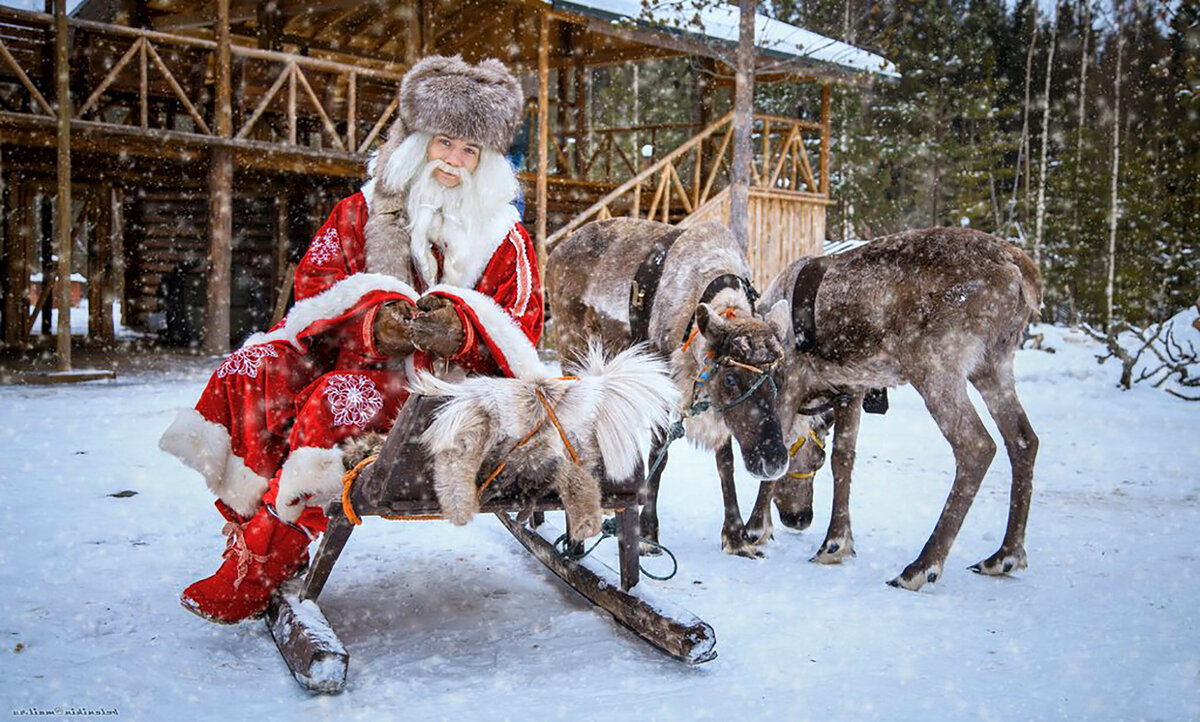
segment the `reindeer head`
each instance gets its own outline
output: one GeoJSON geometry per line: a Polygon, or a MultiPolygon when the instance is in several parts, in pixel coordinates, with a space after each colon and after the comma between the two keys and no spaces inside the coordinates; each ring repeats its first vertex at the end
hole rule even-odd
{"type": "Polygon", "coordinates": [[[700,362],[700,373],[696,383],[697,399],[706,397],[713,411],[739,444],[747,470],[758,479],[771,479],[781,474],[787,465],[787,449],[783,442],[776,404],[777,386],[771,370],[783,358],[782,327],[761,317],[735,311],[719,313],[707,304],[700,304],[694,313],[697,334],[703,337],[707,351],[700,362]]]}
{"type": "Polygon", "coordinates": [[[814,415],[793,415],[790,426],[789,463],[787,473],[779,478],[774,486],[772,495],[782,524],[790,529],[805,530],[813,520],[813,481],[816,473],[825,463],[828,432],[834,421],[831,410],[814,415]]]}

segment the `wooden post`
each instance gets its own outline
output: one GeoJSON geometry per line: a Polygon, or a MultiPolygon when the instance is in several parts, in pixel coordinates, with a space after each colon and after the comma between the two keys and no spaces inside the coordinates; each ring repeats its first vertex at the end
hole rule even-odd
{"type": "Polygon", "coordinates": [[[95,232],[99,257],[100,279],[98,330],[99,337],[107,342],[115,338],[115,329],[113,309],[114,295],[113,272],[115,267],[113,249],[113,188],[105,184],[95,200],[98,220],[95,232]]]}
{"type": "Polygon", "coordinates": [[[282,0],[258,0],[255,8],[257,27],[257,46],[261,49],[279,51],[283,48],[281,38],[284,22],[282,10],[282,0]]]}
{"type": "Polygon", "coordinates": [[[546,255],[548,188],[548,168],[549,76],[549,46],[550,18],[548,12],[543,11],[540,17],[538,61],[538,107],[537,140],[538,166],[536,186],[537,223],[536,230],[536,250],[538,258],[540,276],[544,278],[546,255]]]}
{"type": "Polygon", "coordinates": [[[129,306],[126,297],[124,245],[125,226],[124,221],[124,194],[122,188],[113,186],[110,200],[111,206],[111,254],[112,266],[110,279],[113,302],[120,304],[122,318],[126,317],[129,306]]]}
{"type": "Polygon", "coordinates": [[[101,226],[99,192],[93,188],[83,194],[86,204],[83,218],[88,219],[87,225],[92,231],[86,235],[87,258],[86,285],[88,304],[88,337],[94,339],[101,338],[101,313],[103,304],[104,272],[104,261],[100,247],[103,234],[101,226]]]}
{"type": "Polygon", "coordinates": [[[6,176],[4,184],[6,192],[4,209],[5,235],[6,294],[4,305],[4,329],[3,340],[5,345],[16,346],[24,340],[25,323],[28,316],[28,301],[27,296],[29,272],[28,261],[29,254],[28,199],[20,183],[12,183],[6,176]]]}
{"type": "Polygon", "coordinates": [[[58,274],[56,293],[56,304],[59,310],[56,347],[57,367],[58,371],[70,371],[72,367],[70,330],[71,316],[72,199],[71,190],[70,121],[73,115],[69,83],[70,76],[66,0],[56,0],[55,6],[56,48],[56,96],[58,116],[57,131],[57,236],[58,274]]]}
{"type": "Polygon", "coordinates": [[[287,193],[280,193],[277,198],[275,276],[274,280],[275,296],[272,300],[276,308],[284,300],[279,298],[284,288],[288,271],[289,247],[289,199],[287,193]]]}
{"type": "Polygon", "coordinates": [[[754,22],[757,0],[739,0],[740,19],[739,26],[739,40],[736,58],[734,115],[733,121],[734,137],[732,172],[730,194],[730,228],[743,253],[749,252],[748,218],[750,167],[752,160],[751,138],[754,85],[754,22]]]}
{"type": "Polygon", "coordinates": [[[572,35],[574,41],[572,47],[572,57],[574,74],[575,134],[575,174],[578,179],[583,177],[582,170],[592,149],[588,144],[589,96],[588,87],[590,73],[584,61],[583,33],[575,28],[572,35]]]}
{"type": "Polygon", "coordinates": [[[404,48],[406,65],[410,67],[419,60],[423,50],[422,27],[422,4],[420,0],[407,0],[408,18],[405,25],[406,35],[404,48]]]}
{"type": "MultiPolygon", "coordinates": [[[[218,146],[211,150],[209,180],[209,222],[210,242],[208,260],[206,323],[204,348],[207,353],[220,354],[228,351],[230,342],[230,306],[232,251],[232,189],[233,171],[232,152],[228,147],[218,146]]],[[[216,109],[215,116],[216,136],[226,140],[232,136],[232,119],[230,62],[229,0],[215,0],[216,10],[215,28],[217,41],[215,60],[216,109]]]]}
{"type": "Polygon", "coordinates": [[[830,171],[831,111],[831,86],[828,82],[821,86],[821,125],[820,176],[819,183],[820,193],[826,197],[830,195],[829,175],[830,171]]]}

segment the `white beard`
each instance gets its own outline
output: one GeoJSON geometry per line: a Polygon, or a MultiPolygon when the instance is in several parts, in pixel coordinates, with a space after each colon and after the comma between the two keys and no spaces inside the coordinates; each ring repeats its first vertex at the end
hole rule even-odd
{"type": "Polygon", "coordinates": [[[407,203],[409,216],[412,258],[422,276],[431,283],[439,281],[433,249],[436,245],[442,256],[446,275],[453,275],[449,266],[460,259],[462,249],[469,248],[474,229],[473,214],[466,209],[473,195],[473,179],[470,173],[439,160],[430,160],[414,179],[409,189],[407,203]],[[446,187],[434,177],[434,171],[439,169],[460,178],[459,184],[453,187],[446,187]]]}
{"type": "MultiPolygon", "coordinates": [[[[414,133],[403,141],[387,161],[375,179],[377,186],[370,192],[380,191],[393,197],[403,194],[399,206],[407,215],[404,228],[406,251],[416,271],[429,286],[439,282],[472,288],[493,254],[520,218],[510,201],[517,195],[518,185],[514,171],[501,154],[486,148],[481,150],[478,167],[471,173],[438,160],[426,161],[426,152],[431,136],[424,133],[414,133]],[[461,181],[453,188],[445,187],[432,176],[438,168],[457,176],[461,181]],[[435,244],[443,259],[441,278],[433,251],[435,244]]],[[[381,257],[391,256],[391,234],[378,238],[382,250],[375,253],[381,257]]],[[[368,232],[368,244],[373,241],[368,232]]]]}

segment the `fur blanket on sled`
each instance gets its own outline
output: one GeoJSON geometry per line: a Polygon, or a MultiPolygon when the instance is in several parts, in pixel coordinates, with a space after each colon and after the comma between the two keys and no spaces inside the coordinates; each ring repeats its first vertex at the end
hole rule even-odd
{"type": "MultiPolygon", "coordinates": [[[[435,492],[444,515],[454,524],[467,524],[480,509],[476,482],[483,461],[499,454],[505,465],[505,475],[543,483],[558,493],[568,518],[571,538],[577,541],[599,534],[602,522],[601,489],[593,473],[601,467],[612,481],[624,480],[636,472],[650,428],[666,427],[679,402],[679,392],[671,380],[666,362],[641,345],[607,358],[599,346],[594,344],[577,364],[564,366],[565,377],[533,380],[479,376],[452,383],[424,373],[412,383],[412,393],[445,398],[420,440],[430,456],[435,492]],[[545,407],[553,409],[553,420],[545,407]]],[[[369,453],[362,446],[381,444],[381,437],[343,446],[347,465],[369,453]]]]}

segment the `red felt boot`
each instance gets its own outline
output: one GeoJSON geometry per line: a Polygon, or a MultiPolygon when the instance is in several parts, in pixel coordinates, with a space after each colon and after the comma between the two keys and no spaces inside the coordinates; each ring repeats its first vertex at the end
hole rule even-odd
{"type": "Polygon", "coordinates": [[[181,603],[188,610],[210,621],[229,624],[260,615],[264,612],[275,589],[307,563],[309,538],[304,532],[277,519],[264,504],[248,522],[240,523],[236,516],[226,515],[228,522],[223,531],[229,538],[224,555],[225,561],[214,575],[190,585],[181,595],[181,603]]]}

